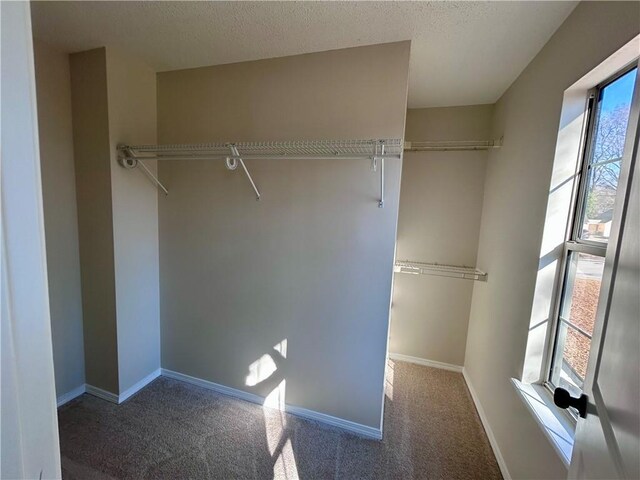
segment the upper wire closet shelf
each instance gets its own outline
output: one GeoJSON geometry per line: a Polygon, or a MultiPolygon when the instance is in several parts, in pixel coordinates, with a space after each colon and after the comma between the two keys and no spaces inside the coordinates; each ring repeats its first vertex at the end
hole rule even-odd
{"type": "Polygon", "coordinates": [[[487,150],[499,148],[502,146],[503,141],[501,138],[496,140],[482,140],[460,141],[407,141],[404,145],[404,150],[416,152],[423,151],[464,151],[487,150]]]}
{"type": "Polygon", "coordinates": [[[488,273],[473,267],[461,266],[433,263],[405,260],[397,260],[394,266],[394,272],[399,273],[404,273],[418,275],[432,275],[449,277],[473,280],[486,280],[488,273]]]}
{"type": "Polygon", "coordinates": [[[228,170],[234,170],[241,165],[255,192],[256,200],[260,199],[261,195],[243,160],[254,159],[304,159],[313,160],[336,159],[351,160],[366,159],[371,160],[372,170],[380,172],[380,198],[378,202],[379,207],[384,206],[384,159],[401,159],[404,147],[403,139],[369,139],[367,140],[325,140],[303,141],[259,142],[180,144],[166,145],[122,145],[118,147],[119,163],[126,168],[134,168],[140,165],[145,171],[166,194],[168,191],[145,165],[143,160],[223,160],[228,170]]]}
{"type": "Polygon", "coordinates": [[[137,157],[141,154],[145,154],[144,158],[168,159],[175,156],[182,158],[218,157],[222,159],[235,156],[230,151],[234,146],[243,158],[322,158],[340,158],[382,156],[398,158],[402,152],[404,144],[401,139],[377,139],[375,140],[326,140],[304,141],[262,142],[211,143],[192,144],[119,146],[119,150],[127,157],[137,157]],[[384,153],[380,150],[384,145],[384,153]]]}

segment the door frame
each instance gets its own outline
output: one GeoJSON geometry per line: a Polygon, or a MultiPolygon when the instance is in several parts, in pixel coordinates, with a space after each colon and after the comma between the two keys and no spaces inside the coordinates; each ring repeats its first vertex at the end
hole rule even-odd
{"type": "Polygon", "coordinates": [[[1,40],[1,152],[1,225],[0,229],[1,271],[1,354],[2,362],[0,415],[2,424],[0,478],[61,478],[61,471],[47,274],[37,115],[32,28],[29,2],[0,2],[1,40]]]}

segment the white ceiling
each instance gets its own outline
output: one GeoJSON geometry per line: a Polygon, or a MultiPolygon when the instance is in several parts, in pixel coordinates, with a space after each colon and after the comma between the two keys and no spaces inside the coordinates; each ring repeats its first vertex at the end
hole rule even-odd
{"type": "Polygon", "coordinates": [[[93,2],[32,2],[33,29],[36,37],[72,52],[108,45],[127,50],[161,71],[276,57],[403,40],[412,40],[409,89],[409,107],[446,106],[494,103],[517,77],[574,8],[577,2],[93,2]]]}

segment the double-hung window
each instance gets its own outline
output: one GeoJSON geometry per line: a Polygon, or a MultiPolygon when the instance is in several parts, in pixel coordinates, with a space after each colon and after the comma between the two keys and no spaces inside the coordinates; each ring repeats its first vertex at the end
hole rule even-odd
{"type": "Polygon", "coordinates": [[[575,396],[581,395],[586,374],[605,260],[615,203],[624,200],[618,198],[618,185],[637,68],[631,67],[623,70],[594,89],[590,94],[587,129],[582,164],[576,178],[576,191],[570,232],[565,243],[563,262],[563,275],[556,302],[554,339],[547,382],[551,388],[562,387],[575,396]]]}

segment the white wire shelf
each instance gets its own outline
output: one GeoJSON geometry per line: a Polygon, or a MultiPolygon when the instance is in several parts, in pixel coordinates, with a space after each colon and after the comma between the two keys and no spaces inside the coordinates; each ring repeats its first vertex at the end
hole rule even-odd
{"type": "Polygon", "coordinates": [[[404,145],[404,150],[416,152],[421,151],[461,151],[486,150],[498,148],[502,146],[502,139],[492,140],[452,141],[407,141],[404,145]]]}
{"type": "Polygon", "coordinates": [[[413,261],[406,260],[396,261],[393,272],[417,275],[431,275],[449,277],[473,280],[486,280],[487,273],[474,267],[461,266],[413,261]]]}
{"type": "Polygon", "coordinates": [[[243,159],[256,158],[268,159],[275,158],[367,158],[373,157],[400,158],[404,145],[401,139],[369,139],[367,140],[326,140],[304,141],[262,142],[212,143],[188,144],[156,145],[122,145],[118,147],[122,156],[136,158],[172,159],[176,157],[196,159],[207,159],[213,157],[224,159],[229,157],[234,158],[230,153],[230,148],[235,146],[243,159]],[[384,153],[381,151],[384,144],[384,153]]]}
{"type": "Polygon", "coordinates": [[[168,191],[155,175],[145,165],[143,160],[223,160],[228,170],[235,170],[239,164],[247,177],[256,195],[256,200],[261,200],[261,194],[243,160],[256,159],[303,159],[312,160],[339,159],[370,160],[372,169],[380,174],[380,197],[377,204],[381,209],[384,205],[384,163],[385,159],[402,159],[404,143],[401,139],[395,139],[289,141],[273,142],[204,143],[194,144],[150,145],[118,145],[118,155],[120,164],[126,168],[131,169],[141,166],[150,179],[167,195],[168,191]]]}

